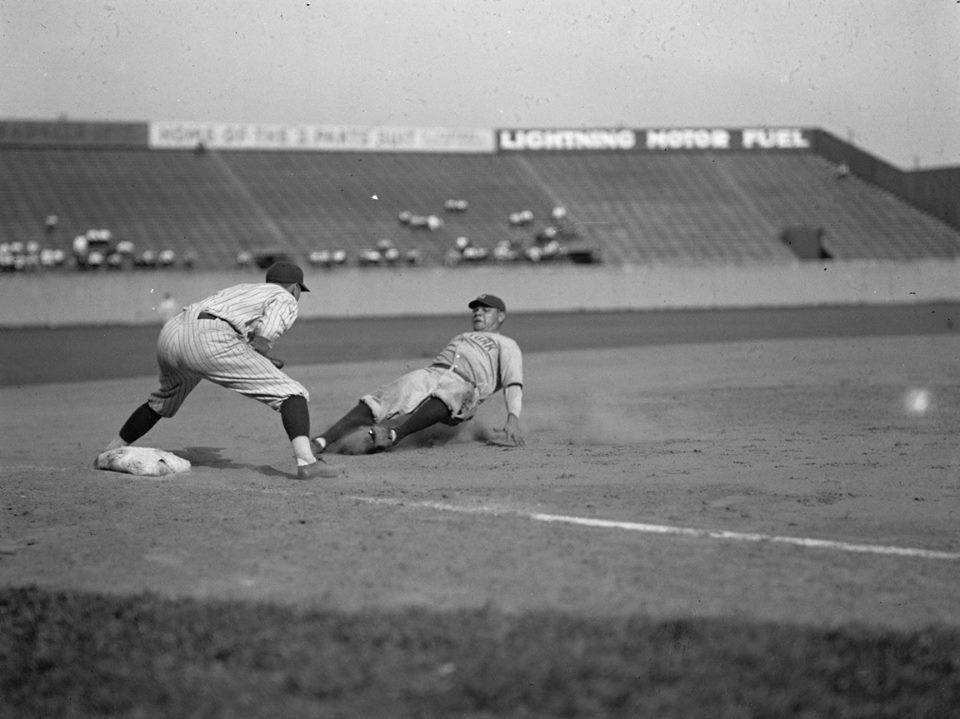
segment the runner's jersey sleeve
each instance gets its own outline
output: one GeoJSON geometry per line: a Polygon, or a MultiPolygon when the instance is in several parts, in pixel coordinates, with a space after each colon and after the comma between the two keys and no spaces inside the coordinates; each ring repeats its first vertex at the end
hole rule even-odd
{"type": "Polygon", "coordinates": [[[452,365],[472,380],[477,386],[481,399],[485,399],[498,390],[509,385],[523,385],[522,354],[518,345],[513,339],[499,333],[470,331],[455,336],[433,361],[440,364],[452,365]]]}

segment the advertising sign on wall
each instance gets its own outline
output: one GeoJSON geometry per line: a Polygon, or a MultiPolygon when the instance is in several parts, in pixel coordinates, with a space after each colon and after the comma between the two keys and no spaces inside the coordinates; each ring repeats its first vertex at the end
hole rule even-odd
{"type": "Polygon", "coordinates": [[[397,152],[493,153],[495,147],[493,131],[489,129],[462,128],[337,125],[224,123],[184,121],[154,121],[149,125],[149,146],[156,149],[189,149],[201,144],[210,149],[235,150],[361,151],[397,152]]]}
{"type": "Polygon", "coordinates": [[[588,150],[633,150],[637,144],[637,134],[635,130],[627,129],[501,129],[498,134],[500,151],[515,151],[588,150]]]}
{"type": "Polygon", "coordinates": [[[146,147],[147,129],[146,123],[59,121],[5,120],[0,122],[0,146],[13,147],[85,147],[100,146],[129,147],[146,147]]]}
{"type": "Polygon", "coordinates": [[[812,130],[794,127],[780,128],[704,128],[593,129],[500,129],[497,134],[499,151],[625,151],[642,152],[708,150],[805,150],[811,148],[812,130]]]}

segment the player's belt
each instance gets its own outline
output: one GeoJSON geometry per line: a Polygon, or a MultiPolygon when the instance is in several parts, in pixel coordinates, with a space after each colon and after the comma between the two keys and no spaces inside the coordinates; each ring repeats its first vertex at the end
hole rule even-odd
{"type": "Polygon", "coordinates": [[[199,320],[217,320],[221,321],[225,323],[229,326],[238,334],[242,336],[242,334],[232,323],[225,319],[218,316],[212,314],[206,311],[202,311],[198,313],[197,318],[199,320]]]}
{"type": "Polygon", "coordinates": [[[460,369],[454,365],[452,365],[445,363],[434,363],[430,366],[434,367],[450,370],[456,374],[463,379],[472,384],[476,384],[475,383],[472,378],[467,375],[460,369]]]}

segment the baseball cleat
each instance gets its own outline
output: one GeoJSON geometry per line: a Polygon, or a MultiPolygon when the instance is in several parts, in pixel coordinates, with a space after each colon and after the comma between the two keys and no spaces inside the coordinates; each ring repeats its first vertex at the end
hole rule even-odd
{"type": "Polygon", "coordinates": [[[372,441],[374,451],[381,451],[392,447],[396,442],[396,431],[379,425],[372,425],[368,431],[372,441]]]}
{"type": "Polygon", "coordinates": [[[297,479],[304,480],[308,480],[322,478],[334,478],[338,477],[346,471],[344,465],[327,463],[321,457],[316,462],[308,465],[298,466],[297,479]]]}

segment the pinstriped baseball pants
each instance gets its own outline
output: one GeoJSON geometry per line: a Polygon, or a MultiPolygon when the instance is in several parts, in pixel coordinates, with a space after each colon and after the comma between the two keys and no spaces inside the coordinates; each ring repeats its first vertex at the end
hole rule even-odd
{"type": "Polygon", "coordinates": [[[220,320],[198,320],[189,309],[181,312],[165,324],[160,333],[157,345],[157,359],[160,370],[159,388],[150,395],[148,405],[162,417],[173,417],[189,394],[203,378],[266,404],[275,410],[279,410],[281,403],[290,396],[300,395],[309,400],[309,395],[305,387],[274,366],[270,360],[255,351],[226,323],[220,320]]]}

